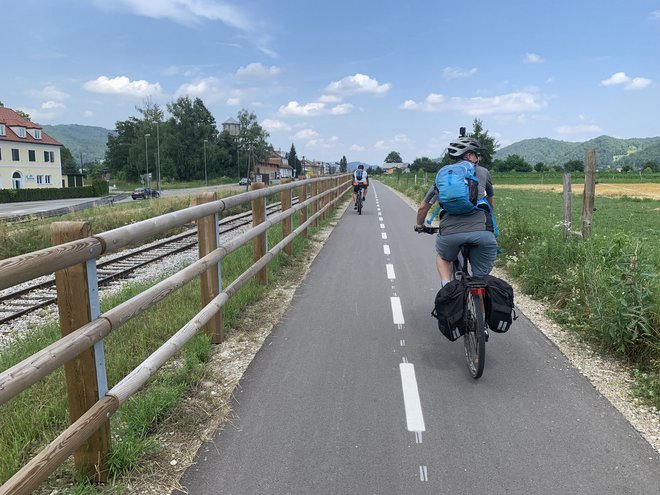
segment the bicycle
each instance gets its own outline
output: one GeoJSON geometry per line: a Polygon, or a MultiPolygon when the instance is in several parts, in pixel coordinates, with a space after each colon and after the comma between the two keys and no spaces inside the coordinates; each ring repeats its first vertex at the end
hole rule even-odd
{"type": "MultiPolygon", "coordinates": [[[[488,339],[484,310],[485,306],[486,285],[483,280],[472,277],[470,271],[470,248],[477,246],[469,243],[463,245],[458,257],[454,262],[454,278],[460,280],[465,289],[463,317],[463,338],[466,362],[469,372],[474,379],[480,378],[483,374],[485,362],[485,344],[488,339]]],[[[438,233],[439,228],[424,226],[423,232],[430,234],[438,233]]]]}
{"type": "Polygon", "coordinates": [[[363,202],[363,197],[362,190],[364,189],[364,185],[362,183],[358,183],[357,188],[358,186],[357,197],[357,211],[359,215],[361,215],[363,202]]]}

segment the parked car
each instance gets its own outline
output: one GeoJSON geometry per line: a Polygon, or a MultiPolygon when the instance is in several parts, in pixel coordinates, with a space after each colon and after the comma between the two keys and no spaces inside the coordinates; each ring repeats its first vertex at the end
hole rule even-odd
{"type": "Polygon", "coordinates": [[[248,185],[251,183],[250,179],[246,178],[241,178],[239,182],[239,185],[243,186],[247,186],[248,185]]]}
{"type": "Polygon", "coordinates": [[[154,198],[158,198],[160,195],[158,191],[154,189],[150,188],[136,188],[131,195],[133,200],[140,199],[154,198]]]}

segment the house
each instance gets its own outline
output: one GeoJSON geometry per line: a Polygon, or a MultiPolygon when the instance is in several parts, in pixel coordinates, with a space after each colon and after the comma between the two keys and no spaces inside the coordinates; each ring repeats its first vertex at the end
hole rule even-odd
{"type": "Polygon", "coordinates": [[[45,133],[41,126],[28,120],[13,110],[5,107],[0,107],[0,189],[41,188],[59,188],[64,186],[61,167],[61,155],[60,150],[63,145],[45,133]]]}
{"type": "Polygon", "coordinates": [[[385,162],[381,168],[384,169],[386,174],[394,174],[398,172],[403,173],[410,173],[410,163],[389,163],[385,162]]]}
{"type": "Polygon", "coordinates": [[[269,179],[263,182],[269,182],[273,180],[284,178],[291,178],[292,176],[293,168],[288,163],[288,159],[283,156],[281,152],[269,149],[266,158],[258,162],[256,168],[256,175],[268,175],[269,179]]]}

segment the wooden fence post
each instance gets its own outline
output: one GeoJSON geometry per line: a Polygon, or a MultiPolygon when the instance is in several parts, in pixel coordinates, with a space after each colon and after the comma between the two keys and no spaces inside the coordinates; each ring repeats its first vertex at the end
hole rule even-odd
{"type": "Polygon", "coordinates": [[[591,149],[586,151],[585,156],[585,167],[584,165],[585,178],[583,199],[582,220],[582,236],[584,240],[591,235],[595,195],[595,171],[596,165],[595,150],[591,149]]]}
{"type": "MultiPolygon", "coordinates": [[[[307,200],[307,184],[302,184],[298,189],[298,196],[299,204],[307,200]]],[[[299,217],[300,219],[299,224],[302,224],[306,222],[308,217],[308,207],[303,207],[299,212],[299,217]]],[[[307,229],[305,228],[301,234],[302,237],[307,237],[307,229]]]]}
{"type": "MultiPolygon", "coordinates": [[[[198,235],[198,249],[199,259],[217,249],[219,240],[219,214],[214,214],[201,218],[197,221],[198,235]]],[[[221,280],[221,263],[218,263],[200,275],[200,282],[202,306],[209,304],[220,292],[222,283],[221,280]]],[[[212,344],[217,344],[222,343],[224,339],[224,326],[223,309],[221,308],[209,321],[205,326],[205,330],[212,344]]],[[[196,199],[196,204],[203,204],[217,200],[217,193],[213,192],[205,192],[198,195],[196,199]]]]}
{"type": "MultiPolygon", "coordinates": [[[[95,259],[90,262],[78,264],[55,272],[55,276],[61,335],[65,336],[96,318],[100,310],[98,306],[98,289],[95,268],[95,259]]],[[[95,346],[82,352],[64,365],[65,373],[70,422],[74,422],[88,410],[107,392],[102,341],[100,346],[95,346]]],[[[102,483],[108,480],[108,462],[110,451],[110,424],[108,419],[74,454],[75,467],[79,474],[89,480],[102,483]]],[[[54,245],[91,237],[91,226],[85,222],[56,222],[51,225],[51,240],[54,245]]]]}
{"type": "MultiPolygon", "coordinates": [[[[292,198],[292,191],[293,190],[289,189],[281,192],[281,208],[282,212],[283,212],[291,208],[292,198]]],[[[289,235],[292,231],[292,217],[288,217],[282,221],[282,239],[289,235]]],[[[285,246],[284,250],[287,255],[291,256],[293,253],[293,243],[291,242],[285,246]]],[[[281,180],[281,184],[287,184],[291,183],[291,179],[286,178],[281,180]]]]}
{"type": "MultiPolygon", "coordinates": [[[[254,227],[262,223],[266,220],[266,201],[264,197],[263,197],[252,200],[252,226],[254,227]]],[[[254,262],[256,262],[266,254],[267,250],[267,245],[266,232],[253,239],[254,262]]],[[[268,273],[267,266],[258,271],[256,277],[259,282],[265,285],[268,283],[268,273]]],[[[252,191],[266,187],[263,183],[256,183],[256,182],[251,185],[252,191]]]]}
{"type": "MultiPolygon", "coordinates": [[[[310,184],[310,191],[311,197],[315,197],[318,193],[318,182],[314,182],[310,184]]],[[[318,200],[314,199],[310,205],[310,216],[313,216],[318,210],[318,200]]],[[[316,221],[319,219],[314,219],[311,225],[316,228],[318,222],[316,221]]]]}
{"type": "Polygon", "coordinates": [[[563,178],[563,202],[564,234],[564,238],[567,239],[571,236],[572,217],[572,198],[571,177],[570,173],[564,173],[563,178]]]}

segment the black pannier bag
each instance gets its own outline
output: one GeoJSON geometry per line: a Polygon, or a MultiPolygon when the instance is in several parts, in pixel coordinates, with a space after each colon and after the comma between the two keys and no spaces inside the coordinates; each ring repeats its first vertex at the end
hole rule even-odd
{"type": "Polygon", "coordinates": [[[454,341],[464,334],[464,323],[463,318],[465,294],[465,285],[457,280],[453,280],[438,291],[435,300],[435,307],[431,315],[438,319],[438,328],[447,339],[454,341]]]}
{"type": "Polygon", "coordinates": [[[493,276],[488,275],[483,278],[486,284],[485,310],[488,327],[495,332],[500,333],[506,332],[510,327],[513,320],[518,319],[514,309],[514,296],[512,286],[503,280],[493,276]]]}

